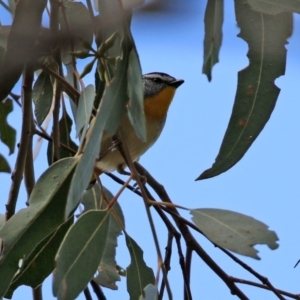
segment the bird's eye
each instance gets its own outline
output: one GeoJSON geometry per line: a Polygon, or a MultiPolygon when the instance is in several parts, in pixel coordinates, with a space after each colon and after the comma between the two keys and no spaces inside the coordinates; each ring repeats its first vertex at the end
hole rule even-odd
{"type": "Polygon", "coordinates": [[[163,83],[163,80],[161,78],[157,77],[152,80],[156,83],[163,83]]]}

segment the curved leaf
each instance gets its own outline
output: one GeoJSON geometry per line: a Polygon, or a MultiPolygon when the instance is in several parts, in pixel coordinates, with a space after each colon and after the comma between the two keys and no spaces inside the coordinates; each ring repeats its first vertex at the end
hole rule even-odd
{"type": "Polygon", "coordinates": [[[252,247],[257,244],[267,244],[271,250],[278,248],[278,244],[275,242],[279,239],[274,231],[269,231],[267,225],[251,217],[231,211],[218,209],[194,209],[190,211],[193,217],[192,219],[196,226],[214,243],[222,247],[243,255],[249,256],[256,259],[260,259],[257,253],[258,251],[252,247]]]}
{"type": "Polygon", "coordinates": [[[158,300],[158,291],[156,286],[151,284],[148,284],[144,289],[144,295],[141,295],[139,299],[140,300],[158,300]]]}
{"type": "Polygon", "coordinates": [[[275,15],[284,12],[295,12],[300,13],[300,1],[298,0],[246,0],[252,9],[258,12],[275,15]]]}
{"type": "Polygon", "coordinates": [[[56,256],[56,268],[54,276],[53,289],[54,295],[60,300],[71,300],[75,299],[93,277],[102,258],[104,251],[109,229],[109,211],[91,210],[81,215],[77,222],[70,228],[56,256]]]}
{"type": "Polygon", "coordinates": [[[127,290],[130,295],[130,300],[139,300],[140,296],[144,293],[144,289],[147,285],[151,284],[155,285],[155,279],[154,274],[152,269],[148,267],[143,259],[143,251],[133,239],[126,233],[125,234],[127,247],[128,247],[131,259],[131,263],[127,268],[127,290]]]}
{"type": "MultiPolygon", "coordinates": [[[[63,106],[63,111],[62,116],[59,122],[60,142],[65,145],[74,150],[75,151],[77,151],[77,146],[70,136],[71,134],[72,125],[73,123],[65,108],[63,106]]],[[[47,155],[48,163],[50,166],[53,162],[53,159],[52,154],[53,156],[52,142],[48,142],[47,155]]],[[[73,154],[61,147],[59,149],[59,157],[62,158],[71,157],[75,155],[73,154]]]]}
{"type": "MultiPolygon", "coordinates": [[[[100,143],[104,129],[107,129],[107,123],[111,124],[113,119],[114,126],[109,126],[110,130],[114,129],[116,130],[115,126],[120,122],[117,118],[122,116],[117,113],[118,107],[122,106],[122,102],[124,95],[120,94],[126,89],[127,83],[124,79],[127,69],[127,65],[126,61],[119,59],[117,62],[115,77],[106,89],[98,110],[96,117],[91,122],[91,124],[87,133],[87,140],[85,145],[83,154],[82,154],[74,175],[69,193],[68,203],[66,209],[66,218],[68,217],[69,213],[73,211],[78,204],[84,191],[87,187],[90,181],[93,172],[93,168],[96,159],[100,152],[100,143]]],[[[111,134],[115,133],[110,131],[111,134]]]]}
{"type": "Polygon", "coordinates": [[[8,99],[5,100],[7,101],[0,102],[0,138],[1,142],[5,144],[9,149],[9,155],[13,153],[14,153],[14,151],[16,140],[16,130],[10,126],[7,122],[7,117],[9,113],[13,111],[13,105],[12,100],[8,99]]]}
{"type": "Polygon", "coordinates": [[[37,79],[34,84],[32,92],[32,99],[35,104],[35,115],[38,125],[41,125],[47,116],[50,110],[52,103],[53,91],[53,87],[51,81],[50,75],[43,71],[42,71],[39,75],[37,79]]]}
{"type": "Polygon", "coordinates": [[[4,295],[12,279],[18,270],[18,266],[20,259],[26,259],[36,246],[46,237],[64,222],[64,209],[66,204],[66,200],[73,172],[77,162],[77,158],[67,158],[58,161],[42,174],[35,186],[31,194],[29,201],[29,207],[21,210],[7,221],[0,231],[0,236],[4,241],[4,247],[0,261],[0,298],[4,295]]]}
{"type": "Polygon", "coordinates": [[[273,16],[255,12],[242,2],[238,0],[235,1],[236,15],[238,25],[241,29],[239,36],[245,40],[249,46],[249,50],[247,55],[249,58],[249,66],[238,73],[238,83],[234,106],[230,120],[218,155],[215,162],[211,168],[203,172],[196,180],[209,178],[220,174],[228,170],[240,160],[244,155],[260,133],[269,119],[276,103],[280,90],[274,83],[275,79],[284,74],[286,61],[286,52],[285,43],[291,32],[291,15],[288,13],[273,16]]]}
{"type": "Polygon", "coordinates": [[[141,68],[140,63],[136,49],[135,50],[135,46],[130,52],[129,56],[128,73],[128,94],[129,98],[128,111],[128,115],[131,123],[138,137],[143,141],[147,141],[146,132],[146,125],[144,109],[144,103],[143,88],[141,68]]]}
{"type": "MultiPolygon", "coordinates": [[[[105,243],[105,247],[104,252],[102,258],[98,267],[98,275],[94,279],[99,285],[115,290],[117,289],[116,281],[120,281],[120,276],[116,269],[116,262],[115,260],[117,243],[117,239],[123,229],[124,229],[125,225],[124,217],[120,205],[116,202],[114,206],[110,211],[109,216],[109,222],[108,237],[105,243]]],[[[81,202],[85,208],[84,212],[88,210],[95,209],[107,209],[107,204],[102,198],[101,189],[99,185],[95,184],[93,188],[85,191],[81,202]]],[[[108,201],[112,201],[113,195],[105,188],[102,189],[108,201]]]]}
{"type": "Polygon", "coordinates": [[[60,245],[66,233],[72,224],[73,222],[73,218],[70,218],[69,220],[58,227],[58,229],[53,232],[38,244],[37,246],[30,254],[23,265],[19,274],[13,278],[13,280],[4,298],[11,298],[13,293],[18,287],[22,285],[26,285],[34,288],[38,287],[51,273],[55,267],[55,256],[60,245]]]}
{"type": "Polygon", "coordinates": [[[76,114],[76,137],[79,137],[82,129],[84,128],[82,136],[84,136],[88,125],[90,121],[95,95],[95,91],[94,86],[91,84],[84,88],[80,95],[78,107],[76,114]]]}
{"type": "Polygon", "coordinates": [[[218,56],[222,41],[222,27],[224,11],[224,5],[223,0],[208,0],[205,13],[205,28],[204,51],[204,60],[203,64],[202,73],[206,74],[209,81],[211,81],[212,77],[211,73],[214,65],[219,61],[218,56]]]}
{"type": "Polygon", "coordinates": [[[2,172],[11,173],[11,169],[6,159],[0,154],[0,172],[2,172]]]}

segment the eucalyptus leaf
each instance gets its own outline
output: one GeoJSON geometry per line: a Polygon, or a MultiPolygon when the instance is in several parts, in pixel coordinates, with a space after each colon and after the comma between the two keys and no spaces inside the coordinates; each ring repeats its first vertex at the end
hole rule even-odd
{"type": "Polygon", "coordinates": [[[222,41],[222,27],[224,15],[224,5],[223,0],[208,0],[205,13],[205,28],[204,51],[204,60],[203,65],[202,72],[207,75],[209,82],[212,78],[212,74],[211,76],[213,66],[219,61],[218,56],[222,41]]]}
{"type": "MultiPolygon", "coordinates": [[[[63,107],[62,115],[60,120],[59,121],[60,143],[61,143],[68,147],[76,152],[78,147],[77,146],[75,142],[71,139],[71,135],[72,125],[73,123],[65,108],[63,107]]],[[[53,150],[52,143],[51,140],[48,144],[47,151],[47,155],[48,163],[50,166],[53,162],[53,150]]],[[[68,151],[61,147],[59,149],[59,155],[60,159],[74,156],[74,153],[68,151]]]]}
{"type": "Polygon", "coordinates": [[[146,123],[144,109],[144,103],[143,86],[141,68],[140,63],[136,49],[135,50],[135,46],[130,52],[129,57],[128,72],[127,77],[128,75],[128,94],[129,98],[128,113],[129,118],[132,125],[138,137],[143,141],[147,141],[146,130],[146,123]]]}
{"type": "MultiPolygon", "coordinates": [[[[120,94],[128,82],[124,82],[124,77],[127,69],[126,68],[127,64],[122,60],[118,60],[116,70],[116,75],[106,90],[95,118],[91,122],[89,129],[86,136],[86,141],[82,155],[80,156],[80,160],[74,175],[69,193],[68,203],[66,209],[66,218],[68,217],[69,213],[73,211],[78,204],[81,198],[91,179],[96,158],[100,152],[100,144],[104,130],[107,126],[107,123],[111,124],[113,119],[115,123],[118,122],[117,117],[122,117],[116,111],[121,104],[121,100],[125,96],[120,94]]],[[[110,127],[110,131],[114,128],[110,127]]]]}
{"type": "Polygon", "coordinates": [[[66,200],[70,184],[74,169],[77,163],[77,158],[67,158],[58,161],[42,174],[35,186],[31,194],[29,201],[29,207],[21,210],[11,217],[0,230],[0,236],[4,241],[4,248],[1,254],[0,265],[0,298],[4,296],[13,278],[19,269],[19,260],[25,260],[37,245],[46,237],[60,226],[64,221],[64,209],[66,204],[66,200]]]}
{"type": "Polygon", "coordinates": [[[73,300],[83,291],[95,273],[104,253],[105,246],[105,242],[108,237],[109,225],[109,211],[89,210],[89,211],[81,215],[77,221],[69,230],[56,256],[56,267],[53,285],[53,294],[60,300],[73,300]]]}
{"type": "Polygon", "coordinates": [[[241,29],[239,36],[248,43],[249,49],[247,55],[249,59],[249,66],[238,72],[238,82],[234,105],[228,126],[215,162],[212,167],[204,171],[196,180],[210,178],[218,175],[226,171],[236,164],[245,154],[263,129],[270,117],[272,113],[281,90],[275,85],[274,81],[285,73],[286,57],[286,47],[287,39],[291,33],[291,13],[285,13],[274,16],[255,12],[246,4],[239,0],[235,0],[235,6],[236,16],[238,25],[241,29]]]}
{"type": "Polygon", "coordinates": [[[273,250],[279,247],[277,243],[278,238],[275,232],[268,230],[268,226],[261,222],[251,217],[231,211],[219,209],[194,209],[190,211],[193,217],[192,219],[195,224],[211,241],[217,245],[240,254],[251,257],[256,259],[260,259],[257,253],[259,252],[252,246],[259,244],[265,244],[269,246],[269,248],[273,250]]]}
{"type": "MultiPolygon", "coordinates": [[[[98,267],[98,275],[94,279],[99,285],[115,290],[117,289],[116,281],[120,281],[120,277],[118,272],[116,268],[116,263],[115,259],[116,255],[117,239],[121,233],[125,226],[124,221],[124,217],[120,205],[116,202],[114,206],[110,211],[108,218],[109,218],[109,222],[108,237],[105,243],[105,247],[104,252],[102,258],[98,267]]],[[[102,198],[102,193],[99,184],[95,184],[92,189],[86,190],[83,195],[82,202],[80,202],[84,205],[84,209],[83,213],[89,210],[94,209],[106,209],[107,207],[106,201],[102,198]]],[[[113,196],[107,189],[103,187],[103,192],[105,197],[107,201],[111,201],[113,198],[113,196]]]]}
{"type": "Polygon", "coordinates": [[[0,172],[2,172],[11,173],[11,169],[7,161],[4,157],[4,156],[0,154],[0,172]]]}
{"type": "Polygon", "coordinates": [[[26,259],[24,264],[21,269],[19,274],[13,278],[13,280],[4,298],[11,298],[14,291],[21,285],[26,285],[35,288],[42,284],[45,279],[51,274],[55,267],[55,256],[60,245],[66,233],[72,224],[73,222],[73,217],[68,220],[60,226],[53,232],[39,243],[26,259]]]}
{"type": "Polygon", "coordinates": [[[47,116],[50,110],[52,104],[53,94],[53,88],[50,76],[49,74],[43,71],[39,74],[39,75],[33,87],[32,94],[32,99],[35,105],[35,115],[38,125],[41,125],[47,116]]]}
{"type": "Polygon", "coordinates": [[[141,295],[139,299],[140,300],[158,300],[158,291],[156,286],[152,284],[148,284],[144,289],[144,295],[141,295]]]}
{"type": "Polygon", "coordinates": [[[130,255],[131,259],[131,263],[127,268],[127,290],[130,296],[130,300],[139,300],[144,291],[145,287],[150,284],[155,285],[155,279],[154,274],[152,269],[147,266],[143,258],[143,251],[133,239],[125,232],[126,242],[130,255]]]}
{"type": "Polygon", "coordinates": [[[16,140],[16,130],[7,123],[7,118],[9,114],[13,111],[13,105],[12,100],[8,99],[4,100],[6,101],[0,102],[0,141],[6,145],[9,149],[9,155],[13,153],[14,153],[15,146],[16,140]]]}
{"type": "Polygon", "coordinates": [[[258,12],[275,15],[284,12],[293,12],[300,13],[300,0],[246,0],[252,9],[258,12]]]}
{"type": "Polygon", "coordinates": [[[81,135],[81,131],[83,130],[83,132],[82,136],[84,136],[87,129],[87,127],[90,121],[95,95],[95,91],[94,86],[90,84],[86,87],[84,89],[80,94],[79,103],[76,115],[76,135],[77,137],[81,135]]]}

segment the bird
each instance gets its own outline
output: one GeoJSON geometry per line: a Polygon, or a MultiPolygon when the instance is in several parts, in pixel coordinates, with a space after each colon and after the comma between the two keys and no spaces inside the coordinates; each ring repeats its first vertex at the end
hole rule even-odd
{"type": "MultiPolygon", "coordinates": [[[[137,161],[158,139],[165,125],[168,110],[175,94],[177,88],[184,83],[184,80],[175,78],[165,73],[159,72],[153,72],[142,75],[144,106],[146,125],[146,141],[142,141],[136,134],[134,129],[130,121],[127,112],[121,119],[119,127],[123,138],[126,142],[130,155],[133,161],[137,161]]],[[[126,163],[118,148],[113,141],[112,137],[108,133],[104,133],[101,142],[101,147],[100,154],[95,165],[95,172],[97,176],[104,172],[118,171],[122,174],[126,167],[126,163]]],[[[94,180],[90,180],[95,182],[95,175],[94,180]]]]}

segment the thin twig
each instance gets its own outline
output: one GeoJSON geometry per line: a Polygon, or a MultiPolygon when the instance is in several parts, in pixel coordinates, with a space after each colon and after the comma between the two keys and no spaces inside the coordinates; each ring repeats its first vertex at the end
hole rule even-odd
{"type": "Polygon", "coordinates": [[[191,270],[192,252],[193,252],[188,246],[186,250],[185,262],[186,282],[184,292],[184,300],[188,300],[192,299],[190,294],[186,287],[187,285],[189,288],[190,280],[191,270]]]}
{"type": "Polygon", "coordinates": [[[20,187],[23,176],[26,158],[31,136],[31,125],[32,125],[30,121],[31,117],[32,103],[32,91],[33,75],[33,71],[30,67],[26,67],[23,75],[22,98],[23,107],[22,112],[22,124],[21,137],[19,149],[16,161],[14,170],[12,176],[12,181],[9,194],[8,201],[6,205],[6,220],[8,220],[15,212],[16,205],[20,187]]]}
{"type": "Polygon", "coordinates": [[[38,287],[34,289],[35,288],[32,288],[33,298],[35,300],[43,300],[42,291],[42,285],[38,286],[38,287]]]}
{"type": "MultiPolygon", "coordinates": [[[[261,288],[266,290],[270,290],[270,288],[268,286],[258,283],[247,280],[234,277],[231,277],[231,279],[235,282],[243,284],[245,284],[261,288]]],[[[293,299],[299,300],[300,298],[300,294],[294,294],[278,289],[276,290],[282,295],[287,296],[293,299]]]]}
{"type": "Polygon", "coordinates": [[[32,109],[30,112],[30,125],[31,123],[30,138],[27,153],[25,162],[24,175],[24,180],[25,186],[27,193],[27,201],[29,200],[32,190],[35,184],[35,177],[33,159],[33,148],[32,150],[33,138],[35,128],[32,116],[32,109]]]}
{"type": "MultiPolygon", "coordinates": [[[[40,131],[36,129],[35,129],[34,133],[38,135],[51,142],[54,140],[48,135],[44,132],[40,131]]],[[[62,143],[60,143],[60,147],[69,152],[70,153],[75,155],[76,153],[76,151],[74,150],[62,143]]]]}
{"type": "Polygon", "coordinates": [[[88,300],[93,300],[90,292],[88,287],[87,286],[84,290],[85,299],[88,300]]]}
{"type": "Polygon", "coordinates": [[[98,300],[107,300],[102,290],[98,284],[93,280],[91,280],[90,283],[92,287],[94,292],[96,295],[98,300]]]}
{"type": "Polygon", "coordinates": [[[13,13],[8,5],[4,2],[2,1],[4,0],[0,0],[0,5],[2,5],[8,12],[12,14],[13,13]]]}
{"type": "Polygon", "coordinates": [[[228,250],[223,248],[216,245],[219,249],[225,253],[233,260],[262,282],[265,286],[267,286],[269,290],[273,292],[280,300],[285,300],[283,296],[281,295],[282,293],[277,290],[270,282],[267,278],[263,276],[254,270],[253,269],[238,258],[229,251],[228,250]]]}
{"type": "Polygon", "coordinates": [[[125,161],[137,183],[141,192],[144,202],[146,212],[149,223],[153,237],[155,246],[157,252],[158,260],[158,266],[161,267],[163,275],[163,279],[166,283],[166,287],[169,299],[173,299],[172,292],[168,281],[167,274],[163,261],[161,253],[158,239],[155,227],[151,213],[147,202],[148,198],[144,185],[141,180],[139,175],[131,158],[126,142],[123,137],[120,129],[118,135],[113,137],[113,141],[122,141],[118,146],[118,148],[125,161]]]}
{"type": "MultiPolygon", "coordinates": [[[[187,247],[191,247],[191,249],[195,251],[199,256],[224,282],[228,287],[233,295],[237,295],[241,300],[247,300],[248,298],[235,284],[230,278],[228,274],[209,256],[195,239],[193,235],[190,232],[186,224],[178,220],[178,218],[174,217],[174,221],[175,221],[186,242],[187,247]]],[[[137,169],[139,173],[147,178],[147,182],[160,198],[164,202],[168,202],[172,203],[167,193],[162,185],[156,181],[152,175],[138,163],[135,163],[137,169]]],[[[175,207],[174,208],[168,207],[168,210],[172,211],[175,215],[180,215],[175,207]]]]}
{"type": "Polygon", "coordinates": [[[42,70],[51,75],[65,88],[64,90],[77,107],[78,104],[78,100],[80,96],[80,93],[68,82],[61,76],[50,68],[42,64],[41,63],[39,66],[42,70]]]}

